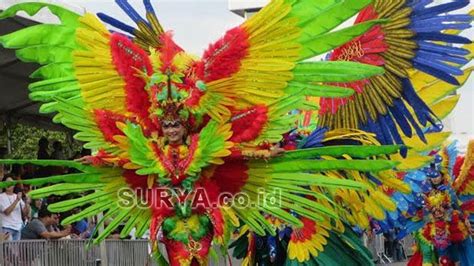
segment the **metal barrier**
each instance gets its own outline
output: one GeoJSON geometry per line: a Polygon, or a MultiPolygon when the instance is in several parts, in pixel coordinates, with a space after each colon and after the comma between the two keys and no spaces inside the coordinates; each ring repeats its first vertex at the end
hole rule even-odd
{"type": "Polygon", "coordinates": [[[153,265],[148,255],[148,240],[108,240],[104,241],[106,257],[100,253],[101,248],[95,245],[87,248],[87,241],[83,240],[59,240],[55,241],[37,240],[23,240],[19,241],[12,241],[0,242],[0,266],[61,266],[65,265],[80,266],[94,266],[98,265],[123,266],[146,265],[153,265]],[[102,263],[102,259],[106,259],[107,263],[102,263]]]}
{"type": "MultiPolygon", "coordinates": [[[[387,254],[385,244],[385,240],[382,234],[376,234],[372,236],[365,241],[366,246],[372,254],[372,256],[377,263],[382,264],[389,264],[393,262],[393,257],[389,257],[387,254]]],[[[410,235],[407,235],[404,239],[399,241],[399,246],[402,258],[406,258],[413,255],[413,246],[415,242],[414,238],[410,235]]]]}

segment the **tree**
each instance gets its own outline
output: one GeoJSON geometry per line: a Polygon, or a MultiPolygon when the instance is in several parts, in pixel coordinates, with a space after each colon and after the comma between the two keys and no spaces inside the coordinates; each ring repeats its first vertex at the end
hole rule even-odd
{"type": "MultiPolygon", "coordinates": [[[[65,155],[69,158],[73,157],[78,152],[80,152],[82,146],[79,142],[72,139],[66,132],[47,130],[22,124],[15,124],[10,127],[11,137],[10,136],[12,147],[12,153],[8,155],[8,158],[21,159],[36,159],[38,147],[38,142],[41,137],[46,137],[50,143],[50,149],[54,141],[60,141],[63,145],[65,155]]],[[[7,133],[5,129],[0,133],[0,147],[7,147],[7,133]]]]}

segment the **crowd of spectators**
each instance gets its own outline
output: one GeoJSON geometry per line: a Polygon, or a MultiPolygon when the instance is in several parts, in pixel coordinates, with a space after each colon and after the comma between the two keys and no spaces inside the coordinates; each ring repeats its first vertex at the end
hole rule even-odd
{"type": "MultiPolygon", "coordinates": [[[[13,184],[4,189],[0,195],[0,240],[41,239],[53,239],[72,238],[85,239],[89,237],[94,228],[94,223],[90,220],[84,219],[68,226],[61,226],[61,220],[68,216],[81,211],[80,209],[74,209],[72,212],[59,214],[50,212],[47,207],[51,204],[63,199],[54,195],[43,199],[32,199],[27,195],[31,188],[29,185],[13,184]]],[[[73,170],[62,167],[37,167],[28,165],[14,165],[8,168],[0,164],[0,179],[3,183],[15,180],[22,180],[65,174],[73,170]]],[[[64,160],[68,159],[63,150],[62,144],[58,141],[53,141],[51,153],[49,140],[43,137],[39,140],[38,144],[37,159],[41,159],[64,160]]],[[[88,155],[85,150],[79,154],[75,154],[72,159],[88,155]]],[[[74,195],[77,197],[82,195],[74,195]]]]}

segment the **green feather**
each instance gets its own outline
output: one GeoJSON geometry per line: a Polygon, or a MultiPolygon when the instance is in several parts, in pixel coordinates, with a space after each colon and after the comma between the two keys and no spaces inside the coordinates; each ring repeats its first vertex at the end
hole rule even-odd
{"type": "Polygon", "coordinates": [[[151,173],[164,174],[159,168],[155,167],[156,162],[153,157],[150,157],[153,153],[151,149],[148,144],[148,139],[144,135],[142,129],[139,125],[134,124],[130,122],[127,122],[124,132],[129,142],[129,148],[128,152],[130,156],[131,161],[136,164],[147,168],[140,171],[142,172],[136,172],[139,174],[149,174],[151,173]]]}
{"type": "Polygon", "coordinates": [[[302,172],[312,171],[319,172],[333,170],[353,170],[365,172],[376,172],[391,169],[395,167],[399,163],[394,161],[386,160],[295,160],[291,161],[286,161],[278,162],[274,163],[270,162],[272,168],[274,173],[279,173],[302,172]]]}
{"type": "Polygon", "coordinates": [[[293,71],[294,77],[294,81],[307,83],[310,82],[350,82],[365,79],[375,75],[380,75],[384,73],[384,69],[380,67],[364,64],[352,62],[336,61],[322,61],[318,62],[302,62],[297,64],[293,71]]]}
{"type": "Polygon", "coordinates": [[[100,243],[101,242],[108,236],[125,220],[129,217],[129,210],[125,209],[121,209],[117,207],[118,214],[112,215],[110,216],[114,216],[112,221],[105,227],[104,231],[100,232],[97,238],[95,239],[94,240],[94,244],[100,243]]]}
{"type": "Polygon", "coordinates": [[[33,198],[42,198],[46,197],[50,195],[60,195],[58,196],[66,195],[72,193],[79,193],[87,191],[94,190],[102,189],[104,186],[104,184],[90,183],[82,183],[78,184],[70,183],[61,183],[63,184],[58,184],[42,188],[37,189],[30,192],[29,191],[29,195],[33,198]]]}
{"type": "Polygon", "coordinates": [[[131,211],[130,216],[127,222],[121,232],[120,235],[121,238],[124,238],[128,236],[134,227],[135,228],[140,222],[140,217],[144,215],[145,211],[146,212],[150,210],[140,209],[137,211],[131,211]]]}
{"type": "Polygon", "coordinates": [[[299,26],[303,28],[303,34],[301,38],[300,37],[300,42],[304,43],[316,36],[320,36],[325,33],[329,32],[353,16],[373,1],[371,0],[341,0],[343,1],[338,1],[324,9],[319,12],[315,12],[310,19],[306,20],[300,20],[299,26]]]}
{"type": "Polygon", "coordinates": [[[94,172],[98,172],[98,171],[95,167],[87,165],[84,165],[78,162],[65,160],[24,160],[0,159],[0,164],[4,164],[9,165],[17,164],[22,165],[27,164],[31,164],[39,166],[63,166],[69,168],[73,168],[83,172],[87,172],[90,173],[94,172]]]}
{"type": "Polygon", "coordinates": [[[303,173],[280,173],[276,174],[272,174],[272,182],[282,182],[287,184],[302,185],[309,185],[325,187],[339,188],[360,189],[367,189],[366,185],[359,182],[350,180],[334,178],[322,175],[317,174],[303,173]]]}
{"type": "Polygon", "coordinates": [[[152,214],[151,212],[146,212],[145,214],[140,217],[136,226],[136,236],[137,238],[141,238],[146,232],[149,228],[150,223],[152,214]]]}
{"type": "Polygon", "coordinates": [[[361,159],[379,155],[385,155],[397,153],[402,146],[396,145],[374,146],[363,146],[345,145],[343,146],[332,146],[317,148],[295,150],[293,151],[288,151],[280,158],[276,158],[272,161],[285,160],[291,160],[302,159],[317,158],[323,156],[339,157],[344,155],[348,155],[352,158],[361,158],[361,159]]]}
{"type": "Polygon", "coordinates": [[[316,55],[322,54],[329,51],[334,49],[350,41],[354,38],[364,33],[375,25],[379,23],[383,22],[383,20],[374,20],[362,23],[337,31],[328,33],[312,38],[304,43],[303,44],[303,48],[299,60],[300,61],[311,58],[316,55]]]}
{"type": "Polygon", "coordinates": [[[256,219],[251,216],[251,210],[249,209],[245,210],[240,208],[233,208],[234,212],[235,211],[237,216],[246,224],[250,227],[252,231],[253,231],[257,234],[262,236],[266,234],[266,232],[262,225],[255,220],[256,219]]]}
{"type": "Polygon", "coordinates": [[[59,46],[72,48],[76,48],[77,46],[75,39],[75,29],[67,26],[52,24],[41,24],[39,25],[31,26],[0,37],[0,42],[5,48],[14,49],[22,48],[30,46],[48,46],[52,48],[52,46],[59,46]]]}
{"type": "Polygon", "coordinates": [[[73,76],[74,74],[74,69],[72,64],[68,62],[64,62],[62,63],[54,63],[43,66],[39,68],[30,75],[30,79],[31,78],[54,79],[62,77],[73,76]]]}
{"type": "Polygon", "coordinates": [[[354,94],[354,90],[352,89],[334,86],[326,85],[315,85],[306,83],[302,83],[295,81],[291,81],[293,82],[289,82],[288,86],[284,91],[289,94],[293,94],[297,92],[303,92],[305,96],[324,97],[332,97],[330,98],[344,97],[342,98],[348,97],[354,94]]]}
{"type": "Polygon", "coordinates": [[[0,184],[0,188],[4,188],[12,185],[19,184],[25,184],[35,186],[42,186],[46,184],[53,183],[67,182],[68,183],[101,183],[100,179],[100,175],[96,173],[79,173],[75,174],[70,174],[54,176],[42,178],[20,180],[1,182],[0,184]]]}
{"type": "Polygon", "coordinates": [[[25,3],[20,3],[12,6],[0,13],[0,19],[4,19],[10,17],[15,16],[17,12],[22,11],[26,12],[28,15],[33,16],[37,13],[44,8],[48,8],[51,12],[59,18],[62,23],[67,25],[72,26],[78,25],[78,21],[79,15],[71,11],[60,6],[46,3],[38,3],[29,2],[25,3]]]}
{"type": "Polygon", "coordinates": [[[297,218],[283,209],[277,207],[273,207],[262,205],[261,204],[260,208],[263,211],[292,225],[298,227],[302,227],[303,223],[297,218]]]}
{"type": "Polygon", "coordinates": [[[55,47],[45,45],[40,46],[31,46],[17,50],[16,54],[18,58],[25,62],[33,62],[38,63],[43,65],[58,62],[71,62],[72,60],[73,49],[71,48],[59,46],[55,47]]]}
{"type": "Polygon", "coordinates": [[[109,192],[99,191],[88,195],[73,199],[59,202],[48,205],[48,209],[53,212],[65,212],[84,205],[95,202],[99,202],[104,199],[106,199],[108,194],[113,194],[113,192],[109,192]]]}
{"type": "Polygon", "coordinates": [[[87,217],[91,217],[107,210],[111,208],[111,204],[113,206],[111,201],[110,201],[105,200],[90,206],[85,209],[84,209],[79,213],[67,217],[60,223],[63,225],[72,224],[70,223],[76,222],[82,219],[87,217]]]}

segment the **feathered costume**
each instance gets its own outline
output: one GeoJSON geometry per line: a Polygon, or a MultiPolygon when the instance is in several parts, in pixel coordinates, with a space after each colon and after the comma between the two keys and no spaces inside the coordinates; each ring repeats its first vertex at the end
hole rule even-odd
{"type": "Polygon", "coordinates": [[[421,265],[454,265],[458,263],[465,266],[474,264],[474,246],[471,236],[471,223],[473,211],[473,191],[469,188],[474,178],[472,174],[472,155],[474,147],[474,142],[471,140],[466,157],[457,156],[456,142],[446,145],[436,156],[435,162],[422,171],[426,176],[429,185],[425,189],[422,204],[423,208],[419,210],[418,215],[412,218],[405,228],[403,234],[414,232],[417,242],[417,251],[408,264],[412,266],[421,265]]]}
{"type": "Polygon", "coordinates": [[[388,211],[396,211],[396,204],[384,193],[386,188],[407,193],[410,187],[398,179],[393,170],[396,166],[417,167],[407,163],[414,150],[406,159],[398,155],[401,146],[380,146],[379,141],[385,144],[402,143],[394,132],[394,118],[408,137],[412,127],[424,141],[420,127],[435,119],[428,107],[439,99],[425,105],[409,83],[407,70],[410,66],[455,84],[452,75],[462,74],[456,66],[446,66],[445,61],[463,63],[465,50],[430,43],[435,41],[466,43],[470,41],[457,36],[439,33],[430,38],[428,33],[445,29],[443,22],[458,22],[459,28],[466,28],[468,16],[441,16],[430,23],[434,27],[427,30],[420,26],[432,16],[464,6],[469,1],[459,1],[446,7],[426,8],[430,1],[312,0],[274,0],[243,24],[230,30],[207,50],[200,59],[186,54],[161,27],[149,0],[144,0],[147,18],[143,18],[124,0],[116,0],[118,4],[138,26],[132,27],[104,14],[77,14],[58,6],[45,3],[24,3],[13,6],[1,13],[0,18],[12,16],[21,10],[33,15],[46,6],[61,23],[37,25],[0,37],[3,47],[15,49],[20,60],[43,65],[31,76],[42,80],[30,84],[30,98],[43,103],[41,112],[56,113],[53,120],[79,132],[74,136],[96,153],[85,162],[4,160],[3,163],[33,163],[39,165],[61,165],[77,169],[79,173],[20,181],[38,186],[49,185],[31,192],[32,197],[87,192],[84,196],[49,205],[50,211],[61,212],[87,205],[81,212],[65,219],[66,224],[104,212],[104,218],[98,223],[113,219],[94,239],[97,244],[121,224],[125,225],[120,235],[125,236],[135,227],[138,237],[150,228],[155,258],[162,264],[168,263],[159,252],[157,241],[164,242],[170,265],[206,264],[213,245],[222,245],[225,254],[234,229],[238,227],[243,245],[236,244],[235,252],[248,264],[276,263],[277,257],[268,243],[286,243],[278,247],[289,252],[279,261],[295,265],[306,265],[338,263],[367,265],[372,263],[367,251],[348,227],[356,225],[367,228],[370,219],[384,220],[388,211]],[[321,97],[321,125],[335,130],[318,129],[310,134],[302,134],[296,126],[303,118],[292,110],[315,110],[314,100],[310,97],[321,97]],[[172,144],[163,131],[175,122],[185,127],[186,137],[178,144],[172,144]],[[427,52],[439,56],[439,64],[431,68],[423,64],[427,52]],[[362,10],[356,25],[338,30],[334,29],[362,10]],[[262,259],[254,254],[261,243],[268,247],[270,256],[262,259]],[[329,61],[307,61],[335,49],[329,61]],[[359,97],[367,107],[366,114],[347,102],[360,103],[359,97]],[[414,107],[417,112],[418,123],[402,101],[414,107]],[[109,31],[98,18],[124,32],[109,31]],[[375,132],[380,141],[361,131],[357,127],[375,132]],[[274,158],[274,151],[283,148],[287,151],[274,158]]]}

